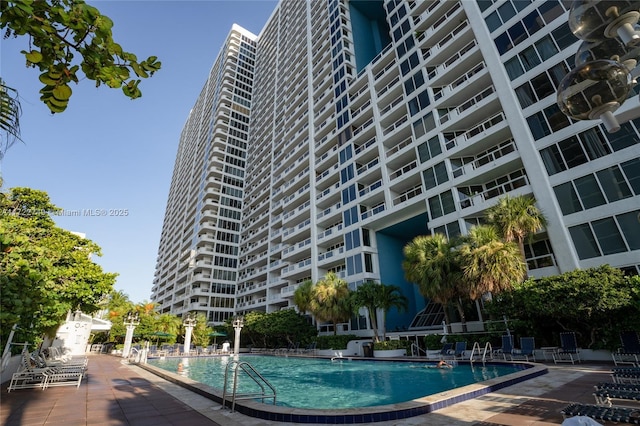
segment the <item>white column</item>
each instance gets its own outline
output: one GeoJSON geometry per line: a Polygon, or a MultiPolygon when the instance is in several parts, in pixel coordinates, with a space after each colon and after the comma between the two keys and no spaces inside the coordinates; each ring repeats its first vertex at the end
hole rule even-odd
{"type": "Polygon", "coordinates": [[[186,317],[183,322],[183,326],[185,327],[184,353],[184,354],[188,355],[190,352],[191,341],[192,335],[193,330],[196,324],[196,320],[195,313],[189,313],[186,317]]]}
{"type": "Polygon", "coordinates": [[[234,346],[234,358],[238,359],[239,355],[240,341],[240,333],[243,326],[243,316],[239,316],[235,318],[233,322],[233,326],[235,331],[234,346]]]}
{"type": "Polygon", "coordinates": [[[128,357],[131,351],[131,347],[134,331],[136,327],[139,323],[139,314],[137,313],[128,312],[126,318],[125,316],[124,324],[126,327],[126,332],[124,346],[122,356],[124,358],[128,357]]]}

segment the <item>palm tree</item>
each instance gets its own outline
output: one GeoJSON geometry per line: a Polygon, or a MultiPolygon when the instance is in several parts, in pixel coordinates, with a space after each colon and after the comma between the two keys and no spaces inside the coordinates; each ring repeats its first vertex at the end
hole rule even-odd
{"type": "Polygon", "coordinates": [[[164,332],[172,335],[173,336],[178,336],[180,329],[182,325],[182,320],[178,317],[172,314],[165,313],[158,316],[156,320],[155,325],[156,331],[164,332]]]}
{"type": "Polygon", "coordinates": [[[19,118],[21,114],[21,109],[16,90],[5,85],[4,81],[0,78],[0,129],[2,133],[0,136],[0,161],[4,156],[5,152],[14,144],[16,140],[20,140],[20,127],[19,118]]]}
{"type": "Polygon", "coordinates": [[[320,321],[332,322],[334,329],[334,335],[337,335],[337,323],[350,320],[352,309],[350,293],[347,282],[337,276],[337,274],[331,272],[326,274],[324,278],[317,282],[313,289],[312,296],[309,307],[312,314],[320,321]]]}
{"type": "Polygon", "coordinates": [[[490,225],[474,226],[465,238],[465,242],[459,249],[463,267],[464,280],[468,294],[471,300],[476,300],[486,293],[496,294],[512,288],[513,284],[523,280],[526,270],[526,266],[521,257],[517,245],[513,242],[505,242],[500,239],[496,228],[490,225]]]}
{"type": "Polygon", "coordinates": [[[455,249],[456,243],[448,240],[446,236],[439,234],[428,236],[418,236],[405,246],[403,250],[405,259],[402,264],[406,279],[418,285],[420,293],[424,296],[443,306],[445,320],[448,326],[451,322],[447,311],[447,306],[451,300],[455,300],[456,306],[460,315],[463,328],[466,332],[466,323],[463,306],[460,297],[460,285],[464,277],[463,276],[459,257],[455,249]]]}
{"type": "Polygon", "coordinates": [[[356,289],[354,296],[354,307],[357,309],[363,307],[367,309],[368,314],[371,326],[374,336],[374,341],[379,342],[376,311],[379,307],[379,290],[380,284],[373,281],[367,281],[356,289]]]}
{"type": "Polygon", "coordinates": [[[392,308],[396,308],[400,312],[406,311],[408,307],[408,300],[401,292],[400,286],[380,284],[380,291],[378,295],[378,308],[382,310],[383,340],[386,340],[386,316],[388,311],[392,308]]]}
{"type": "Polygon", "coordinates": [[[408,300],[401,292],[399,287],[392,285],[387,285],[373,281],[368,281],[358,287],[354,295],[354,307],[358,308],[363,307],[367,309],[371,325],[374,335],[375,342],[380,341],[378,332],[377,311],[382,310],[382,319],[381,324],[385,331],[383,334],[383,340],[386,340],[386,314],[390,309],[395,307],[400,313],[408,308],[408,300]]]}
{"type": "Polygon", "coordinates": [[[306,314],[310,310],[310,306],[313,290],[313,282],[310,280],[306,280],[299,285],[296,289],[293,295],[293,301],[294,303],[302,314],[306,314]]]}
{"type": "Polygon", "coordinates": [[[528,197],[523,195],[513,196],[506,195],[499,199],[498,203],[487,210],[486,215],[488,222],[494,225],[501,233],[506,242],[516,241],[523,261],[526,261],[524,246],[525,237],[534,233],[546,226],[547,221],[543,213],[536,207],[534,198],[528,197]]]}

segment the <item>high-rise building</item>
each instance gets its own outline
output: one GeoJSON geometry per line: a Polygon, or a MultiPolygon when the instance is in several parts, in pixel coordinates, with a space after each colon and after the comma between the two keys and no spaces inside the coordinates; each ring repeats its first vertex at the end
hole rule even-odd
{"type": "MultiPolygon", "coordinates": [[[[220,159],[191,151],[189,147],[220,146],[221,150],[237,149],[211,117],[232,123],[230,101],[204,95],[218,84],[236,84],[230,75],[208,83],[190,116],[183,132],[169,199],[152,298],[166,311],[208,310],[210,320],[218,322],[231,312],[272,311],[292,306],[293,293],[299,284],[335,272],[354,288],[368,279],[399,286],[410,301],[409,311],[388,316],[388,330],[417,329],[441,324],[442,311],[419,294],[416,286],[404,280],[402,248],[417,235],[441,233],[451,237],[465,233],[483,220],[484,211],[504,195],[532,195],[548,220],[547,230],[537,233],[525,248],[530,276],[544,276],[607,263],[637,274],[640,267],[640,119],[625,123],[618,133],[608,133],[599,121],[575,121],[562,114],[555,100],[558,84],[574,65],[573,57],[580,43],[567,26],[570,1],[338,0],[321,1],[281,0],[258,37],[246,36],[249,45],[255,41],[255,76],[246,83],[251,94],[249,130],[243,133],[247,156],[244,178],[236,187],[223,180],[207,200],[217,206],[208,220],[200,220],[203,185],[220,159]],[[198,268],[201,249],[217,250],[218,245],[228,247],[237,263],[198,268]],[[233,219],[221,213],[228,188],[243,191],[242,208],[233,219]],[[221,283],[234,289],[235,305],[219,307],[221,283]],[[239,240],[226,240],[217,235],[228,221],[239,227],[239,240]]],[[[367,333],[366,318],[355,318],[340,329],[356,334],[367,333]]],[[[621,112],[638,105],[637,94],[621,108],[621,112]]],[[[230,60],[224,50],[215,65],[230,60]]]]}
{"type": "Polygon", "coordinates": [[[253,86],[255,53],[255,35],[234,24],[183,129],[173,173],[159,248],[152,297],[160,312],[169,312],[179,315],[194,311],[204,313],[210,322],[220,323],[233,315],[238,272],[238,257],[250,109],[253,86]]]}

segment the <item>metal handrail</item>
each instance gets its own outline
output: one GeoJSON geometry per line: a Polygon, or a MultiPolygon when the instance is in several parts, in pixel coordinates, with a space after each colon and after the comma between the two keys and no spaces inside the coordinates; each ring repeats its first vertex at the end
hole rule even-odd
{"type": "Polygon", "coordinates": [[[411,346],[411,356],[413,357],[420,356],[420,352],[423,352],[426,358],[428,355],[426,351],[427,350],[422,349],[418,344],[414,343],[412,343],[411,346]],[[416,353],[414,353],[414,348],[416,349],[416,353]]]}
{"type": "Polygon", "coordinates": [[[477,356],[481,356],[481,360],[484,365],[487,359],[487,355],[489,355],[489,358],[492,359],[493,353],[492,347],[490,341],[485,344],[484,350],[481,349],[479,342],[475,342],[472,349],[469,360],[472,364],[475,360],[474,358],[476,355],[476,348],[477,350],[477,356]]]}
{"type": "Polygon", "coordinates": [[[263,403],[266,398],[273,398],[273,403],[275,406],[276,400],[276,392],[275,387],[256,370],[252,365],[247,362],[242,362],[234,360],[228,363],[226,367],[225,372],[223,391],[223,397],[222,406],[226,407],[228,381],[230,368],[234,368],[233,379],[233,386],[231,398],[231,412],[235,410],[235,400],[260,398],[263,403]],[[248,377],[252,379],[261,389],[261,392],[245,393],[237,394],[238,373],[240,370],[244,371],[248,377]],[[266,386],[270,389],[273,395],[266,395],[266,386]]]}

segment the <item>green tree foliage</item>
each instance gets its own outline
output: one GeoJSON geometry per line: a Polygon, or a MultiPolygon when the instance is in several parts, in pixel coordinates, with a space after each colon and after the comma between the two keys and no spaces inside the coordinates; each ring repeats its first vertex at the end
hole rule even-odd
{"type": "MultiPolygon", "coordinates": [[[[382,313],[381,326],[386,326],[386,315],[388,311],[394,308],[401,312],[406,310],[408,306],[408,300],[401,292],[399,287],[391,285],[387,285],[373,281],[368,281],[359,286],[353,296],[353,302],[356,309],[363,307],[367,309],[370,321],[374,334],[374,342],[380,341],[378,330],[378,324],[377,311],[381,309],[382,313]]],[[[386,328],[383,337],[383,341],[386,337],[386,328]]]]}
{"type": "Polygon", "coordinates": [[[297,343],[304,344],[311,342],[317,335],[317,329],[309,323],[308,319],[291,308],[269,313],[255,311],[251,312],[244,316],[244,327],[241,334],[241,339],[250,341],[253,346],[269,348],[286,347],[297,343]]]}
{"type": "Polygon", "coordinates": [[[325,277],[316,283],[312,290],[312,296],[310,304],[310,310],[314,316],[320,321],[331,322],[333,325],[334,334],[337,334],[337,324],[349,320],[353,311],[353,307],[347,282],[331,271],[325,275],[325,277]]]}
{"type": "Polygon", "coordinates": [[[489,223],[493,224],[501,233],[506,242],[517,242],[523,261],[525,260],[524,243],[526,237],[531,235],[545,227],[547,223],[546,216],[535,206],[535,199],[524,195],[514,196],[505,195],[499,199],[497,204],[488,209],[486,213],[486,217],[489,223]]]}
{"type": "MultiPolygon", "coordinates": [[[[208,325],[206,316],[202,313],[198,313],[194,312],[196,321],[192,333],[191,344],[195,346],[199,346],[204,347],[208,345],[211,337],[209,335],[213,332],[213,328],[208,325]]],[[[183,335],[187,332],[183,329],[183,335]]]]}
{"type": "Polygon", "coordinates": [[[310,308],[311,300],[312,296],[313,282],[310,280],[306,280],[297,287],[294,293],[293,297],[293,301],[296,306],[300,312],[304,314],[308,312],[310,308]]]}
{"type": "Polygon", "coordinates": [[[116,274],[103,272],[101,267],[91,260],[91,256],[102,254],[99,246],[89,240],[55,226],[50,214],[59,210],[50,200],[46,192],[23,188],[14,188],[0,195],[0,269],[1,306],[0,313],[0,334],[4,343],[12,326],[18,324],[17,340],[35,342],[43,335],[52,335],[65,319],[67,312],[79,309],[87,314],[98,310],[104,296],[112,291],[116,274]]]}
{"type": "Polygon", "coordinates": [[[29,50],[23,50],[27,66],[39,69],[41,73],[39,78],[43,86],[40,91],[42,100],[53,113],[62,112],[66,109],[72,93],[70,83],[77,83],[84,78],[95,81],[97,87],[104,84],[111,88],[121,88],[125,95],[133,99],[142,96],[139,87],[140,79],[149,77],[161,68],[161,64],[154,55],[139,62],[135,54],[124,51],[122,47],[113,40],[112,33],[113,22],[96,8],[87,4],[82,0],[3,0],[0,4],[0,28],[5,30],[5,37],[27,36],[29,40],[29,50]]]}
{"type": "Polygon", "coordinates": [[[446,307],[452,300],[456,305],[464,328],[465,326],[465,318],[463,305],[460,299],[462,295],[460,286],[464,278],[459,256],[456,250],[457,242],[448,240],[446,236],[438,233],[431,236],[417,236],[403,248],[404,258],[402,265],[407,280],[418,285],[420,293],[424,296],[443,306],[446,324],[451,323],[446,307]]]}
{"type": "Polygon", "coordinates": [[[514,284],[523,280],[526,270],[526,266],[515,243],[502,241],[499,237],[497,231],[493,226],[485,225],[473,227],[458,250],[461,257],[462,270],[465,277],[463,284],[471,300],[476,300],[484,294],[489,293],[496,295],[503,291],[511,289],[514,284]]]}
{"type": "Polygon", "coordinates": [[[518,334],[536,336],[542,345],[555,345],[559,343],[558,333],[565,331],[576,331],[580,345],[595,349],[604,348],[613,349],[619,346],[619,332],[625,330],[640,330],[640,276],[627,277],[618,269],[604,265],[599,267],[582,270],[577,270],[559,275],[536,279],[530,279],[514,286],[513,290],[503,293],[490,304],[489,309],[497,315],[507,314],[518,334]]]}

